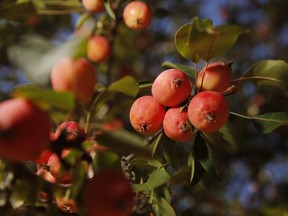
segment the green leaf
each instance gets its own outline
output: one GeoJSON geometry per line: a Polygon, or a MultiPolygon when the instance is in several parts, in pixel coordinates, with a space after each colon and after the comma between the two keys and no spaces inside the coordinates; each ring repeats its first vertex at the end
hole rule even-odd
{"type": "Polygon", "coordinates": [[[67,41],[66,41],[59,46],[53,45],[51,43],[48,39],[42,37],[42,36],[34,34],[27,34],[21,38],[20,43],[13,46],[8,50],[8,54],[10,61],[16,65],[26,76],[31,82],[44,86],[48,86],[50,82],[50,74],[53,67],[56,62],[60,59],[64,57],[70,56],[75,58],[84,56],[86,53],[87,38],[83,36],[76,36],[67,41]]]}
{"type": "Polygon", "coordinates": [[[129,76],[126,76],[114,82],[108,87],[108,91],[115,91],[120,92],[127,95],[134,97],[136,97],[139,91],[139,87],[136,81],[133,77],[129,76]]]}
{"type": "Polygon", "coordinates": [[[195,185],[196,184],[200,181],[204,174],[204,170],[205,171],[200,162],[198,158],[197,159],[197,154],[195,157],[195,153],[194,151],[190,153],[188,157],[189,177],[189,182],[191,185],[195,185]]]}
{"type": "Polygon", "coordinates": [[[208,61],[215,57],[223,54],[235,44],[239,36],[247,31],[247,29],[243,27],[235,25],[225,25],[213,27],[212,21],[208,19],[201,20],[197,17],[192,20],[192,22],[182,26],[177,32],[175,38],[176,42],[176,46],[181,55],[191,60],[196,63],[201,59],[208,61]]]}
{"type": "Polygon", "coordinates": [[[157,203],[159,210],[159,214],[157,215],[162,216],[176,216],[174,209],[172,207],[164,198],[160,197],[157,199],[157,203]]]}
{"type": "Polygon", "coordinates": [[[177,148],[177,143],[173,140],[169,139],[165,133],[164,133],[162,138],[161,139],[161,144],[162,142],[164,156],[168,164],[169,163],[173,168],[177,169],[179,165],[179,163],[177,155],[176,146],[177,148]]]}
{"type": "Polygon", "coordinates": [[[84,11],[81,2],[76,0],[65,0],[67,1],[59,0],[52,0],[54,1],[48,0],[40,0],[42,1],[37,0],[33,0],[34,3],[37,4],[37,13],[41,15],[63,15],[70,14],[73,12],[77,12],[81,13],[84,11]]]}
{"type": "Polygon", "coordinates": [[[155,170],[160,169],[163,165],[158,161],[154,159],[148,159],[144,158],[146,159],[134,159],[129,161],[129,165],[130,164],[137,169],[143,172],[144,171],[151,172],[155,170]]]}
{"type": "Polygon", "coordinates": [[[195,140],[194,147],[194,156],[196,160],[195,159],[195,163],[198,159],[201,165],[209,175],[218,179],[220,178],[217,171],[216,167],[212,150],[211,150],[209,145],[204,139],[201,134],[202,133],[197,133],[195,140]]]}
{"type": "Polygon", "coordinates": [[[151,157],[152,153],[150,149],[144,144],[146,144],[144,140],[140,137],[136,135],[135,134],[123,129],[119,130],[110,131],[102,130],[101,133],[96,136],[96,139],[99,144],[110,148],[123,154],[127,154],[134,153],[140,155],[146,156],[147,157],[151,157]]]}
{"type": "Polygon", "coordinates": [[[151,92],[151,88],[153,83],[152,81],[141,81],[138,83],[139,89],[139,93],[142,92],[140,93],[147,92],[151,92]]]}
{"type": "Polygon", "coordinates": [[[268,134],[272,132],[277,128],[283,126],[288,126],[288,112],[276,112],[274,113],[270,113],[259,115],[256,116],[253,120],[253,122],[256,128],[259,130],[264,134],[268,134]]]}
{"type": "Polygon", "coordinates": [[[15,97],[21,97],[26,98],[34,102],[39,105],[43,108],[46,109],[57,108],[63,110],[68,110],[73,108],[74,106],[74,98],[72,94],[67,92],[57,92],[50,89],[43,89],[39,87],[31,85],[23,85],[18,87],[13,90],[12,95],[15,97]]]}
{"type": "Polygon", "coordinates": [[[263,114],[255,116],[248,116],[240,114],[234,112],[230,112],[230,114],[246,119],[252,120],[256,128],[264,134],[268,134],[272,132],[277,128],[283,126],[288,126],[288,112],[276,112],[263,114]]]}
{"type": "Polygon", "coordinates": [[[99,151],[101,152],[97,152],[94,162],[95,162],[98,169],[108,169],[117,167],[119,164],[120,159],[119,155],[114,152],[108,151],[99,151]]]}
{"type": "Polygon", "coordinates": [[[165,61],[162,65],[162,67],[166,67],[171,68],[178,69],[182,71],[187,75],[192,78],[196,77],[195,76],[195,72],[194,68],[191,67],[186,65],[180,64],[175,64],[168,61],[165,61]]]}
{"type": "Polygon", "coordinates": [[[236,83],[244,81],[249,81],[254,82],[259,86],[274,86],[286,89],[287,91],[288,87],[288,65],[285,61],[281,60],[260,60],[251,67],[244,75],[237,79],[232,82],[236,83]]]}
{"type": "Polygon", "coordinates": [[[109,0],[105,0],[104,5],[107,12],[110,17],[114,20],[116,19],[116,16],[112,8],[109,0]]]}
{"type": "Polygon", "coordinates": [[[146,182],[141,184],[135,184],[133,185],[134,189],[138,192],[149,191],[153,190],[167,183],[170,179],[170,175],[162,168],[163,169],[158,169],[149,174],[149,176],[146,182]]]}

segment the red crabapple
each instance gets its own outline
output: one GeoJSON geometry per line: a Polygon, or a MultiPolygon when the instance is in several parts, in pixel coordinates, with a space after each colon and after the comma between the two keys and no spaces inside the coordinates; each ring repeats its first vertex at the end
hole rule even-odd
{"type": "Polygon", "coordinates": [[[127,216],[131,215],[132,209],[134,205],[134,201],[135,195],[132,187],[130,182],[128,181],[123,173],[117,170],[111,170],[103,170],[95,174],[93,178],[88,180],[88,181],[84,187],[82,195],[82,201],[84,209],[86,210],[87,216],[127,216]]]}
{"type": "Polygon", "coordinates": [[[12,161],[19,162],[27,160],[36,160],[38,156],[44,149],[48,148],[50,141],[50,117],[48,113],[37,106],[28,100],[21,98],[13,98],[0,103],[0,157],[12,161]]]}
{"type": "Polygon", "coordinates": [[[55,138],[58,139],[61,135],[62,140],[61,141],[64,147],[75,147],[83,142],[86,138],[86,134],[83,127],[78,123],[80,122],[71,121],[68,121],[61,123],[57,128],[55,132],[55,138]]]}
{"type": "Polygon", "coordinates": [[[192,84],[188,76],[180,70],[176,69],[168,69],[159,74],[154,81],[152,85],[152,94],[156,101],[157,101],[165,106],[172,107],[180,105],[183,102],[190,96],[192,89],[192,84]]]}
{"type": "Polygon", "coordinates": [[[197,87],[198,91],[215,91],[220,92],[220,93],[224,91],[231,85],[232,75],[232,71],[231,67],[232,63],[222,62],[209,63],[205,71],[205,66],[199,73],[197,79],[197,87]],[[205,76],[204,74],[204,70],[205,72],[205,76]],[[203,84],[202,82],[203,79],[203,84]]]}
{"type": "Polygon", "coordinates": [[[50,77],[52,86],[55,91],[64,91],[71,92],[79,103],[84,103],[89,102],[94,92],[94,90],[97,80],[97,76],[95,68],[84,58],[74,59],[70,57],[66,57],[59,60],[54,66],[51,73],[50,77]]]}
{"type": "Polygon", "coordinates": [[[105,11],[104,0],[82,0],[83,7],[88,11],[95,13],[101,12],[105,11]]]}
{"type": "Polygon", "coordinates": [[[193,136],[193,132],[192,130],[187,123],[188,118],[188,114],[186,109],[185,109],[181,111],[179,107],[173,107],[175,108],[170,108],[166,113],[163,122],[163,126],[165,134],[171,139],[177,141],[186,141],[191,140],[193,136]]]}
{"type": "Polygon", "coordinates": [[[88,40],[87,49],[87,55],[88,59],[92,61],[92,62],[99,63],[106,61],[110,56],[111,49],[109,39],[108,41],[107,37],[99,35],[96,35],[94,36],[88,40]]]}
{"type": "Polygon", "coordinates": [[[134,129],[141,134],[146,135],[151,135],[158,131],[162,127],[162,123],[164,118],[165,112],[165,107],[155,100],[153,96],[143,96],[134,101],[134,102],[131,107],[130,112],[130,121],[134,129]]]}
{"type": "Polygon", "coordinates": [[[188,107],[188,117],[193,126],[199,130],[203,132],[212,133],[217,131],[225,124],[228,119],[229,113],[229,107],[227,102],[221,93],[212,91],[204,91],[195,95],[191,100],[188,107]]]}
{"type": "Polygon", "coordinates": [[[125,7],[123,13],[123,18],[126,25],[130,28],[136,30],[143,30],[147,28],[150,25],[151,21],[151,12],[149,8],[146,3],[137,0],[131,2],[127,5],[125,7]]]}

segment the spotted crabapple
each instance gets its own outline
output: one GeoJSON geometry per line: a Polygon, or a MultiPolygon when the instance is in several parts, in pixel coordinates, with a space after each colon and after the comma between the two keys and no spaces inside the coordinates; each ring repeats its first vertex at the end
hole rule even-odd
{"type": "Polygon", "coordinates": [[[173,107],[175,108],[170,108],[166,113],[163,122],[163,126],[165,134],[171,139],[177,141],[187,141],[192,139],[193,135],[193,131],[191,127],[190,127],[187,122],[188,118],[187,108],[181,111],[179,107],[173,107]]]}
{"type": "Polygon", "coordinates": [[[153,96],[143,96],[135,100],[130,109],[129,117],[130,119],[131,124],[135,130],[139,133],[143,135],[151,135],[161,129],[165,113],[165,107],[161,104],[155,100],[153,96]]]}
{"type": "Polygon", "coordinates": [[[191,100],[188,106],[188,117],[192,125],[199,130],[203,132],[212,133],[217,131],[227,122],[229,115],[229,107],[227,101],[221,93],[213,91],[204,91],[195,95],[191,100]]]}
{"type": "Polygon", "coordinates": [[[197,90],[200,91],[211,91],[224,92],[230,85],[231,87],[232,73],[232,67],[231,69],[232,63],[230,62],[212,62],[214,63],[209,63],[207,67],[202,68],[197,77],[197,90]]]}
{"type": "Polygon", "coordinates": [[[192,89],[192,84],[189,78],[185,73],[180,70],[176,69],[168,69],[159,74],[154,81],[151,88],[152,94],[156,101],[157,101],[165,106],[172,107],[180,105],[183,102],[190,96],[192,89]]]}
{"type": "Polygon", "coordinates": [[[135,0],[137,1],[133,1],[126,5],[123,12],[123,18],[126,25],[130,28],[136,30],[143,30],[147,28],[150,24],[152,19],[151,11],[147,4],[141,1],[135,0]]]}

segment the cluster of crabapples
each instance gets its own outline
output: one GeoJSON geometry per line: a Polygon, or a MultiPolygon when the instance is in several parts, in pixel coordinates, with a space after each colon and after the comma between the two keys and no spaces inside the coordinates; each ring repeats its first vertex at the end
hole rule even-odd
{"type": "Polygon", "coordinates": [[[13,98],[0,103],[0,158],[12,163],[22,163],[28,161],[34,162],[37,167],[35,175],[47,182],[49,184],[55,184],[61,187],[63,193],[51,193],[51,190],[40,189],[38,196],[41,202],[52,201],[62,211],[66,213],[75,213],[79,211],[79,203],[87,216],[108,215],[106,216],[119,215],[128,216],[132,210],[134,203],[135,194],[130,183],[123,172],[117,169],[103,169],[99,171],[94,171],[89,161],[84,159],[83,155],[99,150],[98,144],[93,142],[92,149],[83,149],[84,153],[76,157],[72,164],[65,161],[73,149],[78,149],[82,142],[89,140],[84,130],[78,122],[70,121],[64,122],[59,125],[54,133],[51,128],[51,120],[47,111],[41,109],[37,104],[24,98],[13,98]],[[67,195],[64,191],[69,191],[73,186],[73,168],[77,163],[83,165],[76,168],[81,167],[86,172],[85,179],[82,190],[77,201],[72,197],[67,195]]]}
{"type": "Polygon", "coordinates": [[[130,111],[130,120],[131,124],[136,131],[143,135],[152,135],[163,128],[166,135],[171,139],[177,141],[186,141],[191,140],[195,131],[200,131],[206,133],[212,133],[217,131],[227,122],[229,115],[229,106],[225,98],[222,93],[231,86],[232,72],[231,63],[223,62],[214,62],[206,65],[199,73],[196,80],[196,94],[192,95],[193,89],[193,84],[187,75],[182,71],[178,69],[168,69],[159,74],[154,81],[151,89],[152,95],[147,95],[139,97],[132,105],[130,111]]]}

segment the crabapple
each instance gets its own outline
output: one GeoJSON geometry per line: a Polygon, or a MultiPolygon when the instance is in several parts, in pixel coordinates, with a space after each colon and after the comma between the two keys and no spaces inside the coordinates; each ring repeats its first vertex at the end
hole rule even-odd
{"type": "Polygon", "coordinates": [[[111,49],[109,39],[108,41],[107,37],[99,35],[96,35],[94,36],[88,40],[87,49],[87,55],[88,59],[92,61],[92,62],[99,63],[106,61],[110,56],[111,49]]]}
{"type": "Polygon", "coordinates": [[[151,11],[147,5],[146,3],[137,0],[131,2],[127,5],[125,7],[123,13],[123,18],[126,25],[130,28],[136,30],[143,30],[147,28],[150,25],[151,21],[151,11]]]}
{"type": "Polygon", "coordinates": [[[193,132],[191,128],[189,127],[187,123],[188,117],[187,109],[185,109],[181,111],[179,107],[173,107],[175,108],[170,108],[166,113],[163,122],[163,126],[165,134],[171,139],[177,141],[186,141],[191,140],[193,136],[193,132]]]}
{"type": "Polygon", "coordinates": [[[97,216],[101,215],[110,216],[130,216],[134,203],[135,194],[130,183],[125,176],[121,171],[110,169],[112,170],[102,170],[94,175],[93,179],[89,179],[83,188],[82,199],[83,206],[88,216],[97,216]]]}
{"type": "Polygon", "coordinates": [[[97,80],[97,76],[95,68],[84,58],[74,59],[70,57],[66,57],[59,60],[54,66],[52,70],[50,75],[51,81],[52,86],[55,91],[66,91],[71,92],[79,103],[84,103],[89,102],[94,92],[94,90],[97,80]]]}
{"type": "Polygon", "coordinates": [[[82,0],[82,4],[84,8],[88,11],[93,12],[91,13],[96,13],[105,11],[104,0],[82,0]]]}
{"type": "Polygon", "coordinates": [[[203,132],[212,133],[217,131],[225,124],[228,119],[229,113],[229,107],[227,102],[221,93],[212,91],[204,91],[195,95],[191,100],[188,107],[188,117],[193,126],[203,132]]]}
{"type": "Polygon", "coordinates": [[[180,70],[176,69],[168,69],[159,74],[154,81],[152,85],[152,94],[156,101],[157,101],[165,106],[172,107],[179,105],[183,102],[190,96],[192,89],[192,84],[190,80],[187,75],[180,70]]]}
{"type": "Polygon", "coordinates": [[[197,87],[198,91],[215,91],[220,92],[220,93],[224,91],[231,85],[232,75],[232,70],[231,68],[232,64],[230,61],[229,63],[225,62],[215,62],[208,64],[208,65],[205,72],[205,67],[200,71],[197,77],[197,87]]]}
{"type": "Polygon", "coordinates": [[[129,115],[131,124],[136,131],[143,135],[149,135],[153,134],[158,131],[162,127],[162,123],[164,118],[165,112],[165,107],[161,104],[155,100],[153,96],[143,96],[135,100],[130,109],[130,111],[129,115]]]}
{"type": "Polygon", "coordinates": [[[83,127],[77,122],[73,121],[65,121],[58,126],[55,132],[55,138],[57,139],[61,138],[61,140],[60,140],[63,147],[74,147],[81,144],[86,138],[86,134],[83,127]]]}
{"type": "MultiPolygon", "coordinates": [[[[70,170],[62,170],[62,167],[61,162],[59,156],[55,153],[53,153],[49,158],[47,163],[47,167],[49,167],[49,171],[51,174],[59,183],[64,184],[71,184],[72,180],[72,172],[71,174],[70,170]]],[[[71,149],[63,149],[61,153],[61,158],[63,159],[70,153],[71,149]]]]}
{"type": "Polygon", "coordinates": [[[28,160],[36,160],[41,151],[49,147],[50,139],[50,117],[48,113],[30,101],[26,99],[20,98],[13,98],[0,103],[0,157],[12,161],[18,162],[28,160]]]}

